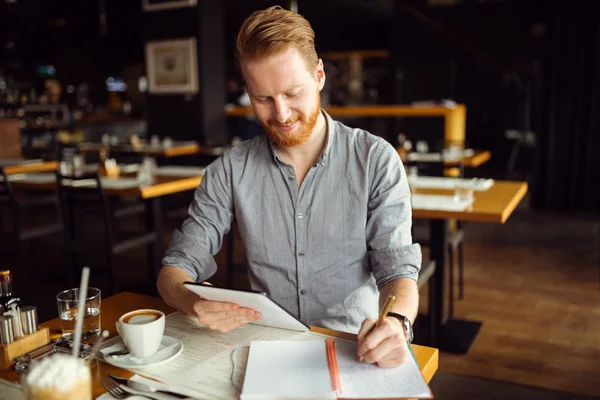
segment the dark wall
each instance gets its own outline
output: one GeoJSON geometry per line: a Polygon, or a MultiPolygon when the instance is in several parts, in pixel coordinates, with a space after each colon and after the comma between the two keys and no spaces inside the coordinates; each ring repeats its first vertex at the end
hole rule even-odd
{"type": "MultiPolygon", "coordinates": [[[[492,150],[493,156],[488,166],[502,174],[506,168],[513,143],[505,138],[505,131],[511,129],[536,129],[534,114],[541,100],[534,90],[542,79],[540,67],[545,43],[544,31],[547,22],[546,9],[540,0],[524,2],[511,1],[481,2],[465,1],[454,7],[428,7],[424,1],[397,0],[395,4],[391,38],[393,88],[392,101],[396,103],[409,103],[413,101],[449,98],[467,105],[467,146],[492,150]],[[542,31],[535,33],[535,26],[540,26],[542,31]],[[527,103],[531,106],[529,110],[524,109],[527,103]]],[[[403,119],[397,123],[395,130],[405,132],[411,138],[428,140],[433,147],[442,145],[443,130],[438,122],[431,120],[403,119]]]]}
{"type": "Polygon", "coordinates": [[[14,3],[0,2],[0,70],[8,70],[15,79],[33,81],[41,86],[42,79],[37,76],[37,66],[44,64],[53,64],[56,69],[56,77],[64,86],[84,82],[88,82],[94,103],[104,103],[107,96],[104,83],[108,76],[121,74],[124,66],[134,63],[143,63],[143,47],[140,33],[141,3],[137,2],[115,0],[95,1],[61,0],[46,1],[38,0],[19,0],[14,3]],[[101,27],[100,16],[104,12],[106,23],[101,27]],[[9,41],[13,44],[10,49],[5,46],[9,41]]]}
{"type": "Polygon", "coordinates": [[[197,41],[199,88],[199,94],[149,94],[146,115],[149,133],[181,140],[199,140],[204,143],[224,144],[228,142],[223,111],[225,100],[224,84],[225,79],[224,19],[222,2],[218,0],[199,1],[198,7],[184,8],[144,13],[143,20],[143,37],[148,41],[196,37],[197,41]]]}
{"type": "MultiPolygon", "coordinates": [[[[541,78],[544,68],[542,53],[545,41],[545,0],[460,1],[456,7],[429,8],[424,0],[298,0],[299,11],[310,21],[315,31],[318,51],[390,48],[393,54],[388,81],[382,84],[382,103],[406,103],[417,100],[449,97],[468,105],[467,138],[470,146],[491,149],[494,153],[490,165],[501,168],[506,165],[512,143],[504,138],[505,129],[539,129],[541,78]],[[532,106],[530,112],[523,111],[527,98],[532,106]]],[[[0,69],[10,64],[19,64],[23,74],[30,74],[40,62],[56,63],[58,78],[65,84],[90,81],[92,93],[101,104],[105,99],[104,79],[131,64],[144,64],[144,43],[148,40],[197,36],[200,77],[200,94],[195,96],[149,96],[147,114],[150,132],[177,138],[219,142],[225,141],[221,119],[226,77],[237,74],[233,62],[233,48],[235,35],[244,19],[252,12],[276,4],[287,6],[287,0],[201,0],[198,7],[142,13],[140,1],[20,0],[15,4],[0,3],[0,42],[15,41],[15,49],[0,48],[0,69]],[[101,30],[98,4],[106,4],[106,31],[101,30]]],[[[400,121],[394,131],[435,140],[440,137],[440,121],[405,119],[400,121]]]]}
{"type": "Polygon", "coordinates": [[[223,113],[225,82],[224,2],[220,0],[202,0],[197,7],[175,9],[144,13],[140,1],[105,0],[93,1],[65,0],[19,0],[13,4],[0,2],[0,71],[8,71],[15,80],[32,81],[41,91],[43,79],[37,76],[36,68],[42,64],[53,64],[56,69],[56,78],[65,86],[85,82],[89,83],[92,100],[95,104],[105,104],[108,96],[105,86],[106,77],[122,74],[127,66],[145,64],[144,46],[147,41],[191,37],[197,37],[200,93],[192,96],[178,95],[148,95],[146,113],[150,133],[182,140],[196,140],[223,143],[227,141],[223,113]],[[5,48],[7,42],[15,44],[10,48],[5,48]]]}
{"type": "Polygon", "coordinates": [[[553,0],[549,2],[551,21],[546,57],[546,71],[543,89],[543,110],[539,141],[540,153],[538,158],[537,185],[532,190],[532,201],[535,206],[548,210],[564,212],[595,212],[600,216],[600,192],[598,188],[600,172],[600,158],[597,153],[600,148],[600,4],[583,0],[562,1],[553,0]]]}
{"type": "MultiPolygon", "coordinates": [[[[169,136],[177,139],[201,140],[201,122],[200,111],[202,104],[200,95],[165,94],[157,95],[149,94],[147,100],[146,118],[148,122],[148,134],[157,134],[161,136],[169,136]]],[[[144,42],[192,37],[196,37],[200,31],[200,24],[198,8],[194,7],[144,13],[142,21],[142,35],[144,42]]]]}

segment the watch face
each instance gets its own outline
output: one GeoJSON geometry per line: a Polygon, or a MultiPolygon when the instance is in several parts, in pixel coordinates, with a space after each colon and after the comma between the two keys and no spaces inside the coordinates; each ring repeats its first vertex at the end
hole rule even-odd
{"type": "Polygon", "coordinates": [[[413,331],[412,326],[409,319],[403,315],[392,312],[389,312],[387,315],[395,318],[401,321],[402,325],[403,325],[406,338],[406,339],[408,343],[412,343],[413,337],[413,331]]]}
{"type": "Polygon", "coordinates": [[[407,319],[406,318],[404,325],[406,337],[408,343],[412,343],[413,337],[413,332],[412,327],[409,320],[407,319]]]}

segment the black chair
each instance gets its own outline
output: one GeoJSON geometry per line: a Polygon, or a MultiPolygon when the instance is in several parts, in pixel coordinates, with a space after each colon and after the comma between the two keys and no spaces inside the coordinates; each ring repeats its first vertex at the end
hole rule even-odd
{"type": "Polygon", "coordinates": [[[15,241],[18,249],[19,257],[23,267],[30,254],[31,243],[33,240],[42,238],[59,233],[63,230],[63,226],[60,215],[60,209],[58,199],[55,193],[49,194],[43,194],[40,192],[28,196],[23,192],[15,190],[9,178],[4,169],[0,166],[0,201],[6,206],[8,213],[3,213],[3,215],[10,214],[8,224],[4,219],[2,225],[9,229],[5,233],[12,237],[15,241]],[[53,214],[49,221],[44,221],[45,217],[53,214]]]}
{"type": "MultiPolygon", "coordinates": [[[[84,253],[88,256],[95,244],[85,240],[82,228],[84,214],[89,213],[95,214],[99,212],[104,224],[106,247],[106,271],[108,275],[110,292],[114,294],[116,286],[115,282],[116,262],[115,257],[137,247],[152,245],[156,238],[156,232],[145,232],[125,238],[117,238],[116,221],[124,217],[138,214],[145,211],[144,204],[132,204],[127,207],[117,208],[103,189],[100,177],[97,173],[74,177],[57,174],[57,184],[59,196],[62,204],[67,246],[70,266],[66,277],[72,285],[85,264],[79,259],[84,253]]],[[[151,274],[153,264],[150,259],[148,263],[151,274]]]]}

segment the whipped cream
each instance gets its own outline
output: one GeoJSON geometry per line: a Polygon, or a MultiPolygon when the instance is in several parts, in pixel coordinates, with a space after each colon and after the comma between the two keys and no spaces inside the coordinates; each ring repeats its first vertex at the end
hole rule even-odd
{"type": "Polygon", "coordinates": [[[67,355],[61,354],[55,354],[43,358],[38,362],[32,365],[26,377],[26,383],[28,387],[51,388],[63,392],[69,392],[76,384],[90,379],[90,374],[89,369],[84,360],[67,355]]]}

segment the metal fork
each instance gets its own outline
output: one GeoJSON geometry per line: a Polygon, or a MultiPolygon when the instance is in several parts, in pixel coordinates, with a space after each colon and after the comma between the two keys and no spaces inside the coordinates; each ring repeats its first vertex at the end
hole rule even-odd
{"type": "Polygon", "coordinates": [[[134,394],[127,392],[121,388],[119,384],[109,379],[102,379],[100,383],[111,395],[117,399],[126,399],[130,397],[137,396],[145,397],[145,398],[153,400],[153,398],[139,394],[134,394]]]}

